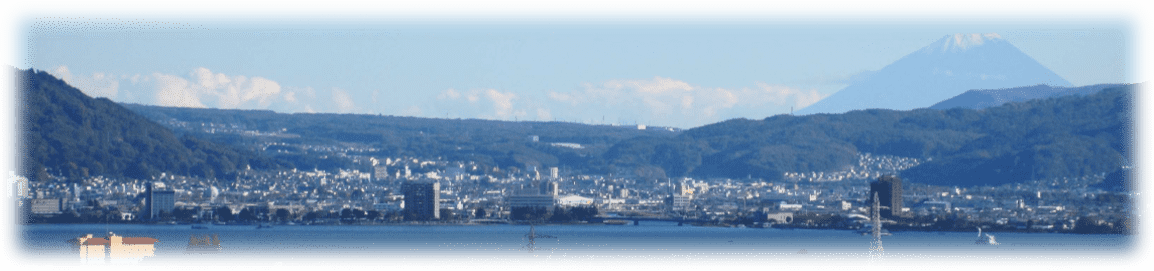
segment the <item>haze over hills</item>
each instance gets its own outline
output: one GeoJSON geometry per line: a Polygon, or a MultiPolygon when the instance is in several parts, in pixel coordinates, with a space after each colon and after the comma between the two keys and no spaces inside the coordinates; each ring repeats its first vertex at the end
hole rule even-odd
{"type": "Polygon", "coordinates": [[[994,89],[1042,84],[1052,86],[1071,86],[1071,84],[1030,57],[996,34],[960,34],[948,35],[884,67],[858,83],[853,84],[814,104],[795,112],[799,115],[822,113],[844,113],[852,110],[877,109],[907,110],[927,107],[973,89],[994,89]]]}
{"type": "Polygon", "coordinates": [[[1087,95],[1104,89],[1124,86],[1124,84],[1099,84],[1079,87],[1055,87],[1044,85],[1039,85],[999,89],[969,90],[962,94],[930,106],[929,108],[942,110],[954,108],[961,108],[978,109],[1001,105],[1010,102],[1017,102],[1035,99],[1071,95],[1087,95]]]}
{"type": "Polygon", "coordinates": [[[483,174],[498,169],[559,166],[569,172],[596,174],[628,173],[645,178],[687,177],[780,180],[785,172],[828,172],[846,169],[861,152],[931,160],[900,173],[911,182],[953,186],[997,185],[1031,180],[1083,176],[1117,171],[1131,154],[1132,96],[1138,84],[1100,90],[1092,93],[1015,102],[982,109],[857,110],[841,114],[781,115],[759,120],[736,119],[686,130],[662,129],[567,123],[437,119],[347,114],[281,114],[265,110],[232,110],[177,108],[139,105],[119,105],[106,99],[93,99],[44,72],[24,71],[21,94],[24,103],[22,145],[23,172],[36,180],[49,172],[72,179],[93,176],[144,178],[165,173],[211,178],[225,176],[249,166],[255,169],[368,169],[363,158],[360,163],[350,156],[432,158],[475,162],[483,174]]]}

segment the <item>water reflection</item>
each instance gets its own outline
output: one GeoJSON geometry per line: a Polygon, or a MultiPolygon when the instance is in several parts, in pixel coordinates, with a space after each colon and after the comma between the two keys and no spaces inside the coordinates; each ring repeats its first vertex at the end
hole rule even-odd
{"type": "Polygon", "coordinates": [[[190,240],[185,252],[187,254],[212,254],[221,252],[220,240],[218,234],[213,233],[210,237],[209,235],[200,236],[194,235],[190,236],[190,240]]]}

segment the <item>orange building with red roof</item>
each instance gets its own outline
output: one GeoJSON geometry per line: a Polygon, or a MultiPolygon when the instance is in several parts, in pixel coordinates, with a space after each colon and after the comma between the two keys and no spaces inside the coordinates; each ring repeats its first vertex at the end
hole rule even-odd
{"type": "Polygon", "coordinates": [[[76,243],[79,244],[80,255],[82,262],[105,262],[106,247],[107,249],[108,259],[113,262],[137,262],[146,257],[154,256],[155,246],[159,239],[148,237],[125,237],[109,233],[108,238],[94,238],[92,234],[87,234],[76,239],[76,243]]]}

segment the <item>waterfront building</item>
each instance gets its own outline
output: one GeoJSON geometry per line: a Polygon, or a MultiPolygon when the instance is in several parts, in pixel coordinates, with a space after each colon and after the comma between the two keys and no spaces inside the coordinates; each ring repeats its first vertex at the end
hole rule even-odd
{"type": "Polygon", "coordinates": [[[593,199],[584,197],[577,195],[567,195],[557,199],[557,203],[563,206],[571,207],[576,206],[584,206],[591,205],[594,203],[593,199]]]}
{"type": "Polygon", "coordinates": [[[870,194],[877,194],[881,205],[888,208],[882,208],[881,215],[890,218],[901,216],[903,215],[902,194],[903,196],[902,179],[893,175],[887,175],[879,178],[878,181],[870,183],[870,194]]]}
{"type": "Polygon", "coordinates": [[[144,258],[154,256],[155,247],[154,245],[158,240],[154,238],[146,237],[124,237],[113,234],[109,235],[109,258],[112,263],[133,263],[138,262],[144,258]]]}
{"type": "Polygon", "coordinates": [[[103,263],[105,260],[105,249],[108,244],[108,240],[105,238],[94,238],[92,234],[88,234],[88,235],[77,238],[77,242],[79,246],[79,253],[82,263],[103,263]]]}
{"type": "Polygon", "coordinates": [[[537,207],[545,208],[550,211],[557,202],[556,196],[550,195],[515,195],[507,197],[507,202],[510,208],[529,207],[533,208],[537,207]]]}
{"type": "Polygon", "coordinates": [[[668,197],[667,203],[671,211],[676,212],[683,212],[689,210],[691,200],[689,196],[675,194],[668,197]]]}
{"type": "Polygon", "coordinates": [[[161,183],[154,183],[150,182],[146,184],[146,189],[145,193],[146,197],[145,208],[145,213],[146,219],[158,219],[161,211],[171,214],[175,206],[175,192],[171,190],[162,190],[165,186],[161,183]]]}
{"type": "Polygon", "coordinates": [[[63,208],[63,199],[59,198],[49,198],[45,199],[27,199],[27,204],[25,204],[26,210],[25,210],[28,214],[39,215],[43,215],[58,214],[62,213],[63,208]]]}
{"type": "Polygon", "coordinates": [[[427,182],[411,181],[403,184],[402,189],[404,196],[404,215],[406,220],[414,220],[423,221],[440,219],[439,209],[440,193],[440,186],[438,182],[427,182]]]}
{"type": "Polygon", "coordinates": [[[801,210],[804,206],[801,204],[791,204],[785,201],[781,201],[777,203],[776,202],[775,206],[777,210],[786,211],[797,211],[801,210]]]}
{"type": "Polygon", "coordinates": [[[79,237],[74,241],[79,245],[80,259],[86,263],[101,263],[106,261],[105,253],[108,253],[108,260],[112,263],[136,263],[146,257],[154,256],[155,244],[158,240],[150,237],[125,237],[110,233],[107,238],[94,238],[92,234],[79,237]]]}

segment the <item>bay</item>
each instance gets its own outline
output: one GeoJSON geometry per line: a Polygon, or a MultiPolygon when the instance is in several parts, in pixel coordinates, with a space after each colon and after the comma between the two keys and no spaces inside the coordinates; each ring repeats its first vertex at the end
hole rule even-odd
{"type": "Polygon", "coordinates": [[[242,264],[265,265],[428,265],[496,267],[524,265],[566,267],[595,265],[612,266],[688,266],[777,264],[782,265],[918,265],[930,263],[1002,266],[1006,264],[1080,264],[1117,263],[1135,260],[1133,236],[1036,233],[995,233],[1000,245],[975,245],[976,232],[898,232],[882,238],[884,253],[871,255],[869,237],[842,230],[804,230],[678,226],[674,223],[644,222],[639,225],[534,225],[536,236],[529,250],[529,225],[387,225],[359,226],[298,226],[276,225],[271,228],[257,229],[253,226],[229,225],[211,225],[206,229],[194,229],[188,225],[114,225],[92,224],[48,225],[22,225],[19,247],[22,258],[32,264],[94,265],[121,264],[144,265],[227,265],[242,264]],[[83,260],[77,246],[66,241],[87,234],[102,237],[110,232],[128,237],[150,237],[158,239],[150,256],[125,262],[83,260]],[[219,251],[190,250],[190,237],[206,237],[213,234],[221,241],[219,251]]]}

